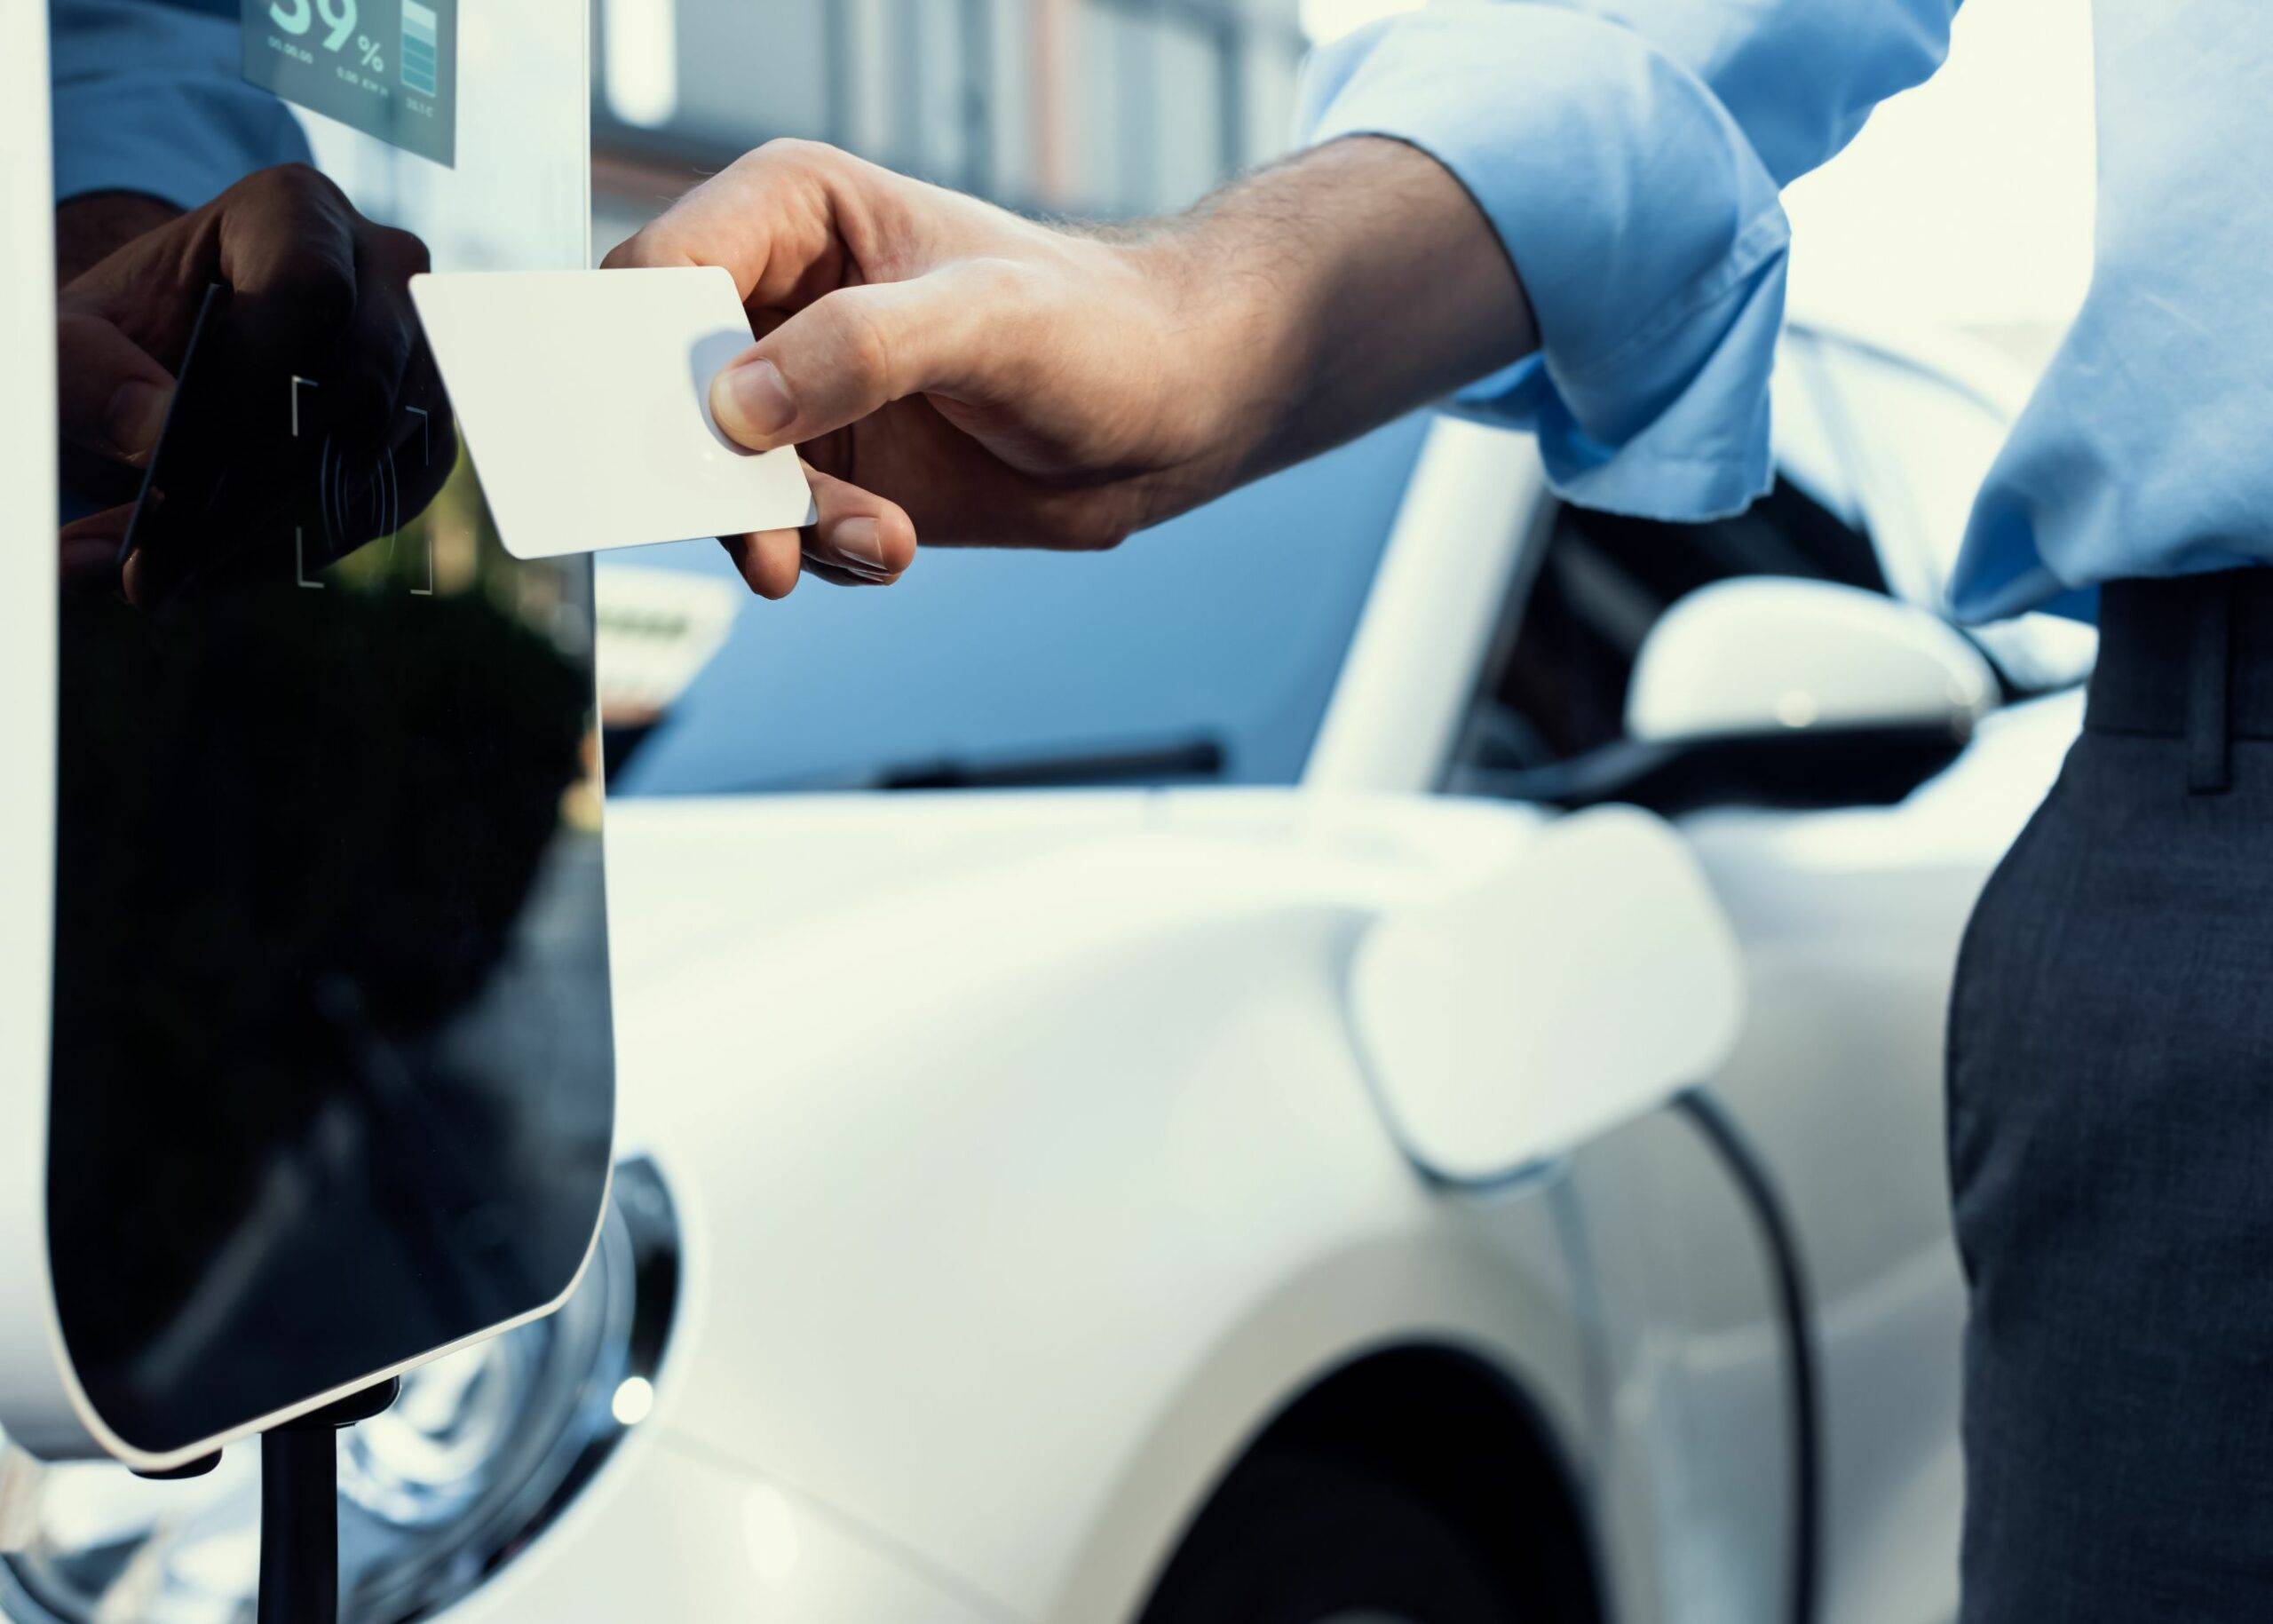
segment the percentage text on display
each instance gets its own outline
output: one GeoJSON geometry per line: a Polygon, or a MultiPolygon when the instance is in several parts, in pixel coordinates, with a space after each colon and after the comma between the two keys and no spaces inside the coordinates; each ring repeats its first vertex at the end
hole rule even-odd
{"type": "Polygon", "coordinates": [[[242,0],[243,74],[248,80],[315,112],[447,166],[455,163],[455,0],[242,0]]]}

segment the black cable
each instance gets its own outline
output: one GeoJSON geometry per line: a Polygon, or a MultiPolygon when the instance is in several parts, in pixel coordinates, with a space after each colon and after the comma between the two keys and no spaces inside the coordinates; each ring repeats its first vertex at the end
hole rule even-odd
{"type": "Polygon", "coordinates": [[[1793,1501],[1786,1616],[1790,1624],[1813,1624],[1818,1613],[1821,1527],[1822,1461],[1818,1363],[1814,1340],[1810,1295],[1796,1232],[1765,1165],[1728,1113],[1706,1092],[1691,1089],[1675,1101],[1728,1168],[1766,1240],[1774,1272],[1779,1321],[1787,1361],[1793,1501]]]}
{"type": "Polygon", "coordinates": [[[337,1607],[337,1437],[334,1429],[287,1426],[262,1435],[262,1508],[257,1624],[336,1624],[337,1607]]]}
{"type": "Polygon", "coordinates": [[[261,1531],[257,1624],[336,1624],[338,1613],[337,1431],[388,1408],[400,1390],[400,1382],[392,1380],[275,1428],[262,1435],[261,1531]]]}

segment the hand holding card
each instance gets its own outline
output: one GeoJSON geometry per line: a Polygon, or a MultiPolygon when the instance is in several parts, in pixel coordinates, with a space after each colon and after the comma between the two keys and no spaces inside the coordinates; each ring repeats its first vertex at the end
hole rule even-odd
{"type": "Polygon", "coordinates": [[[750,453],[718,431],[707,405],[710,378],[753,339],[731,274],[713,266],[620,271],[427,274],[413,278],[409,288],[506,550],[523,559],[807,526],[818,518],[804,470],[791,448],[750,453]]]}

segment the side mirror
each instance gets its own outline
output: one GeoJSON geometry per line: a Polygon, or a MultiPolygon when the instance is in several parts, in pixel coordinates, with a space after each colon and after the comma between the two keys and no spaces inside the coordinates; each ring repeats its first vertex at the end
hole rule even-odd
{"type": "Polygon", "coordinates": [[[1673,817],[1707,807],[1738,805],[1792,809],[1895,804],[1950,764],[2000,694],[1992,668],[1969,641],[1928,613],[1871,592],[1819,581],[1746,576],[1693,591],[1666,612],[1645,636],[1628,682],[1625,737],[1586,754],[1543,766],[1474,772],[1460,781],[1468,791],[1573,808],[1623,802],[1673,817]]]}
{"type": "Polygon", "coordinates": [[[1652,1109],[1720,1068],[1738,1034],[1744,1000],[1735,936],[1687,846],[1660,819],[1631,808],[1608,807],[1555,820],[1509,865],[1452,895],[1383,915],[1359,940],[1350,975],[1352,1019],[1392,1134],[1418,1166],[1448,1183],[1477,1184],[1505,1178],[1652,1109]]]}
{"type": "Polygon", "coordinates": [[[1818,730],[1922,729],[1962,740],[1995,703],[1998,687],[1988,661],[1953,629],[1921,609],[1872,592],[1822,582],[1752,576],[1721,582],[1696,590],[1669,609],[1646,636],[1632,672],[1625,716],[1629,740],[1655,742],[1818,730]]]}

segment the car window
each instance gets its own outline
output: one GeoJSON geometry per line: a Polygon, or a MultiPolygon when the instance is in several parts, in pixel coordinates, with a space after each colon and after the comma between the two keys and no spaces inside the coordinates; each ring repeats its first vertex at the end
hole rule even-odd
{"type": "Polygon", "coordinates": [[[677,611],[644,589],[610,602],[613,574],[680,572],[732,583],[731,566],[712,542],[638,551],[602,559],[603,684],[627,694],[615,716],[616,793],[662,795],[804,788],[1190,780],[1289,785],[1299,778],[1428,427],[1417,414],[1160,527],[1104,555],[1065,556],[943,549],[925,551],[906,579],[888,590],[836,590],[809,582],[780,604],[733,598],[722,630],[698,590],[677,611]],[[671,638],[706,640],[715,649],[676,700],[660,701],[652,687],[671,638]],[[652,729],[626,760],[624,742],[652,729]]]}
{"type": "Polygon", "coordinates": [[[1643,639],[1661,614],[1675,602],[1707,584],[1746,575],[1794,575],[1884,592],[1887,584],[1872,542],[1786,471],[1764,498],[1737,517],[1699,526],[1666,523],[1562,506],[1556,514],[1537,574],[1501,644],[1503,651],[1479,699],[1459,766],[1491,771],[1544,766],[1586,754],[1621,739],[1628,678],[1643,639]]]}

